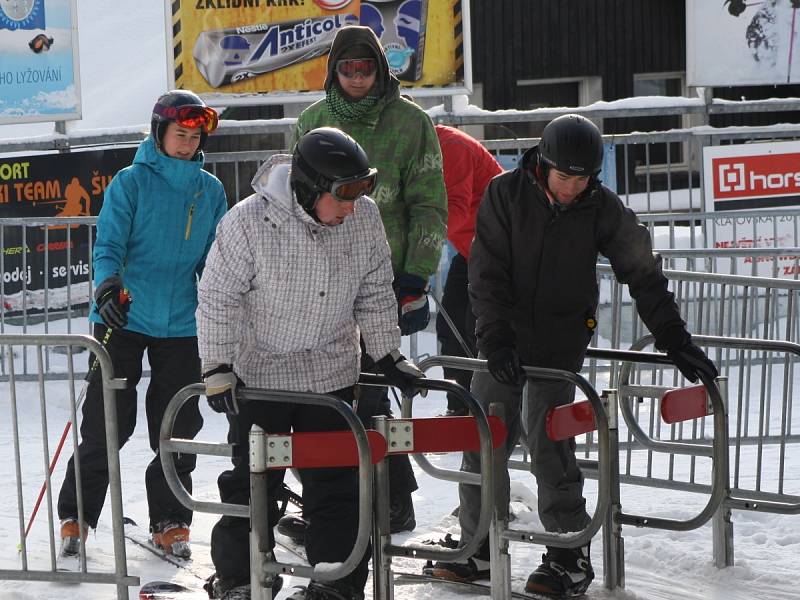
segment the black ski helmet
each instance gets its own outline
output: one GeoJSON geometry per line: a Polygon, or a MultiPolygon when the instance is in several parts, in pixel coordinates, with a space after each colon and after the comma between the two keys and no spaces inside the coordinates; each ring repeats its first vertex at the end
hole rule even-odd
{"type": "Polygon", "coordinates": [[[321,127],[309,131],[299,139],[293,153],[290,182],[299,203],[312,217],[317,218],[313,209],[320,194],[332,191],[336,183],[373,179],[373,184],[377,173],[376,169],[371,168],[366,153],[356,140],[339,129],[328,127],[321,127]]]}
{"type": "Polygon", "coordinates": [[[603,144],[600,132],[596,125],[584,117],[574,114],[565,114],[551,121],[545,128],[540,139],[539,148],[540,163],[542,168],[541,177],[546,180],[548,168],[554,168],[569,175],[578,176],[595,176],[601,171],[603,156],[603,144]]]}
{"type": "MultiPolygon", "coordinates": [[[[156,112],[159,107],[163,108],[172,107],[176,108],[182,106],[192,106],[207,107],[206,103],[196,94],[187,90],[172,90],[160,96],[156,101],[151,118],[151,134],[158,148],[162,150],[163,139],[168,123],[174,121],[175,119],[162,116],[156,112]]],[[[201,129],[201,135],[198,153],[202,150],[206,141],[208,134],[201,129]]]]}

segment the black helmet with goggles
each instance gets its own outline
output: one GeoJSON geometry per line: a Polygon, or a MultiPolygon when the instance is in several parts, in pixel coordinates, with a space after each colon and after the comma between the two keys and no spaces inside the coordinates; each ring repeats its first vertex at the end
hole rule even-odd
{"type": "Polygon", "coordinates": [[[329,127],[321,127],[308,132],[300,138],[294,150],[290,180],[299,204],[310,214],[316,218],[313,209],[321,193],[329,193],[338,201],[351,202],[371,193],[375,187],[377,176],[377,170],[370,167],[366,153],[360,145],[350,136],[338,129],[329,127]]]}

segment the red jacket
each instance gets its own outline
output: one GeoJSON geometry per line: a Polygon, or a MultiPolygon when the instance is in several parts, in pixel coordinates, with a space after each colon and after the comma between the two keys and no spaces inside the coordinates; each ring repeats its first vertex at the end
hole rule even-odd
{"type": "Polygon", "coordinates": [[[443,170],[448,202],[447,238],[459,253],[468,259],[475,230],[477,212],[485,190],[492,178],[503,171],[501,167],[490,153],[476,140],[460,130],[445,125],[436,125],[435,129],[441,148],[443,159],[443,170]]]}

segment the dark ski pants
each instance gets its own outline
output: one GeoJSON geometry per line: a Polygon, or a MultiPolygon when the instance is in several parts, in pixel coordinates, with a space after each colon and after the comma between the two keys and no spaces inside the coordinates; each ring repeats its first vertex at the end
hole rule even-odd
{"type": "MultiPolygon", "coordinates": [[[[357,414],[365,427],[369,429],[372,425],[372,417],[380,415],[389,417],[393,416],[390,403],[388,389],[374,386],[357,386],[358,397],[357,414]]],[[[401,498],[407,496],[419,488],[408,455],[402,454],[387,457],[390,498],[401,498]]],[[[361,371],[369,373],[380,373],[372,359],[366,354],[362,340],[361,371]]]]}
{"type": "MultiPolygon", "coordinates": [[[[189,524],[192,520],[192,511],[180,504],[167,485],[158,452],[159,434],[165,408],[176,392],[187,385],[201,381],[201,370],[196,337],[156,338],[124,330],[114,330],[105,346],[112,360],[115,378],[127,378],[127,389],[116,391],[117,424],[120,449],[128,440],[135,429],[137,410],[137,387],[142,373],[142,359],[146,350],[151,369],[151,377],[145,400],[150,446],[156,455],[146,469],[145,480],[151,527],[164,520],[189,524]]],[[[98,369],[91,378],[82,411],[81,440],[78,448],[81,476],[81,487],[85,521],[92,528],[96,527],[104,502],[109,481],[108,470],[102,384],[98,369]]],[[[59,519],[78,518],[76,487],[75,455],[70,458],[58,501],[59,519]]],[[[184,405],[176,420],[173,437],[192,439],[202,427],[202,419],[198,406],[198,397],[193,397],[184,405]]],[[[176,461],[177,471],[185,487],[191,491],[191,472],[195,469],[196,455],[179,455],[176,461]]],[[[94,336],[101,341],[107,329],[104,325],[95,325],[94,336]]],[[[89,358],[91,364],[95,358],[92,354],[89,358]]]]}
{"type": "MultiPolygon", "coordinates": [[[[353,468],[298,469],[302,485],[303,511],[309,521],[305,545],[308,559],[311,566],[321,562],[344,562],[354,546],[358,525],[358,468],[353,468]]],[[[249,505],[250,487],[248,451],[248,437],[251,426],[257,424],[269,433],[343,430],[348,428],[341,416],[331,409],[295,403],[251,402],[242,403],[238,417],[230,420],[229,440],[239,444],[239,451],[234,459],[234,469],[221,473],[218,482],[222,502],[249,505]]],[[[227,586],[246,584],[250,582],[249,519],[223,516],[212,529],[211,554],[217,575],[227,586]]],[[[269,535],[269,548],[275,547],[272,531],[280,516],[276,499],[285,475],[285,470],[269,470],[267,476],[269,535]]],[[[333,583],[338,587],[360,591],[364,589],[367,580],[370,551],[368,550],[359,566],[346,578],[333,583]]],[[[330,393],[351,404],[353,399],[353,388],[349,387],[330,393]]]]}
{"type": "MultiPolygon", "coordinates": [[[[576,460],[574,438],[556,442],[549,439],[545,431],[546,415],[550,408],[574,402],[574,384],[560,381],[530,381],[531,394],[527,403],[527,414],[521,415],[523,385],[513,386],[499,383],[487,372],[476,372],[473,379],[472,393],[488,413],[490,402],[498,402],[504,405],[508,435],[504,449],[506,463],[512,453],[521,433],[521,418],[526,418],[527,442],[531,457],[531,471],[536,476],[538,491],[538,512],[545,529],[550,532],[569,532],[582,530],[590,520],[585,508],[585,500],[583,496],[583,477],[576,460]]],[[[471,539],[477,526],[480,508],[480,487],[475,485],[459,484],[460,507],[459,516],[463,540],[471,539]]],[[[480,454],[476,452],[464,452],[462,471],[480,473],[480,454]]],[[[502,481],[502,491],[494,500],[498,503],[509,503],[509,478],[507,468],[498,474],[502,481]]]]}
{"type": "MultiPolygon", "coordinates": [[[[468,294],[468,264],[464,256],[456,253],[450,264],[441,302],[443,308],[457,329],[473,357],[477,356],[475,334],[475,321],[468,294]]],[[[441,346],[440,351],[442,355],[458,357],[469,357],[461,344],[440,310],[436,322],[437,337],[441,346]]],[[[472,371],[448,368],[443,369],[444,378],[453,380],[469,391],[472,378],[472,371]]],[[[449,410],[465,410],[466,406],[457,396],[447,393],[447,406],[449,410]]]]}

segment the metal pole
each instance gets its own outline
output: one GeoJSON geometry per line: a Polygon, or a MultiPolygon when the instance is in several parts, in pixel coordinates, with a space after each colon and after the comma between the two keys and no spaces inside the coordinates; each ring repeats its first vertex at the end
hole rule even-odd
{"type": "Polygon", "coordinates": [[[268,521],[267,472],[267,454],[265,433],[262,428],[254,424],[249,433],[250,487],[250,564],[251,596],[253,600],[272,600],[272,588],[265,585],[266,577],[264,569],[265,553],[269,551],[268,544],[269,525],[268,521]]]}
{"type": "MultiPolygon", "coordinates": [[[[511,598],[511,570],[509,550],[509,541],[501,534],[508,530],[509,516],[509,509],[508,502],[500,502],[499,499],[507,496],[498,489],[505,480],[501,475],[503,469],[507,469],[504,445],[500,446],[492,451],[493,469],[491,483],[494,508],[489,530],[490,554],[491,598],[511,598]]],[[[500,403],[491,403],[489,407],[489,415],[498,417],[505,422],[505,415],[504,406],[500,403]]]]}
{"type": "MultiPolygon", "coordinates": [[[[731,518],[731,510],[729,502],[731,496],[729,470],[729,454],[726,452],[724,461],[714,467],[725,470],[725,489],[724,496],[712,518],[713,553],[716,568],[723,568],[734,565],[733,524],[731,518]]],[[[722,376],[715,379],[725,408],[725,419],[727,424],[728,400],[728,384],[727,377],[722,376]]]]}
{"type": "MultiPolygon", "coordinates": [[[[394,582],[391,569],[392,565],[392,556],[385,552],[386,546],[391,543],[390,524],[390,509],[388,457],[384,457],[381,461],[374,466],[373,496],[374,500],[373,507],[374,514],[373,527],[373,595],[376,600],[394,600],[393,589],[394,582]]],[[[385,438],[389,437],[387,417],[383,416],[374,416],[373,421],[373,428],[385,438]]]]}
{"type": "MultiPolygon", "coordinates": [[[[619,455],[618,414],[617,407],[618,395],[616,390],[604,390],[601,398],[604,404],[608,420],[609,438],[608,453],[605,459],[609,467],[610,476],[609,497],[609,509],[604,520],[603,533],[604,584],[607,589],[613,590],[619,587],[625,588],[624,563],[624,540],[621,534],[621,526],[615,517],[621,512],[620,489],[619,455]]],[[[601,463],[604,457],[599,457],[601,463]]]]}

